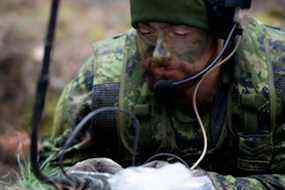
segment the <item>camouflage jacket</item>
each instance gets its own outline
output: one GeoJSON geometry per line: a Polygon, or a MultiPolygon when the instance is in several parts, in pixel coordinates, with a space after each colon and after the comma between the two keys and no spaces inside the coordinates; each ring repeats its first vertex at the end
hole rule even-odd
{"type": "MultiPolygon", "coordinates": [[[[200,167],[205,170],[217,189],[284,189],[285,185],[285,120],[284,116],[285,88],[285,34],[278,30],[267,27],[254,19],[248,18],[244,25],[245,29],[239,49],[233,61],[223,68],[223,76],[220,83],[218,92],[214,100],[214,105],[212,109],[202,111],[202,117],[207,131],[209,147],[207,154],[200,167]]],[[[93,54],[80,70],[77,76],[66,86],[58,103],[53,129],[53,133],[50,137],[51,150],[57,154],[68,134],[83,117],[92,110],[104,105],[104,93],[108,94],[111,99],[111,104],[131,111],[136,114],[141,123],[137,160],[141,163],[154,154],[161,152],[171,152],[181,157],[189,163],[193,163],[201,153],[203,142],[201,131],[191,109],[175,101],[167,106],[159,104],[148,89],[143,77],[139,56],[136,51],[136,32],[132,30],[128,32],[96,44],[93,54]],[[112,94],[115,90],[117,94],[112,94]]],[[[76,140],[66,154],[72,164],[81,159],[99,156],[111,157],[124,165],[130,164],[131,156],[131,147],[134,140],[134,130],[127,125],[128,119],[124,116],[119,114],[114,117],[116,121],[104,125],[90,123],[76,140]]]]}

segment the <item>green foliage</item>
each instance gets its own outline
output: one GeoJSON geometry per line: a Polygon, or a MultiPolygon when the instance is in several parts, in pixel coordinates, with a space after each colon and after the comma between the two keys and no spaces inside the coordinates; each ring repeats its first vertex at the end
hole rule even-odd
{"type": "MultiPolygon", "coordinates": [[[[10,187],[5,188],[8,190],[53,190],[53,188],[39,181],[32,172],[31,165],[29,162],[25,161],[26,162],[18,162],[20,172],[19,175],[20,176],[17,181],[15,186],[10,187]]],[[[55,174],[59,171],[55,168],[50,167],[48,164],[45,167],[44,165],[43,172],[44,174],[50,176],[55,174]]]]}

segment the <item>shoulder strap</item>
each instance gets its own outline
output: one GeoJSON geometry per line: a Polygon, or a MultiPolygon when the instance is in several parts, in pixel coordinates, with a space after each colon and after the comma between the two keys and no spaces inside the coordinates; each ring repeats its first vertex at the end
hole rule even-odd
{"type": "Polygon", "coordinates": [[[276,114],[278,118],[276,121],[277,125],[281,125],[282,122],[284,122],[284,118],[283,114],[285,109],[285,32],[280,29],[268,26],[267,25],[266,29],[269,35],[269,49],[271,58],[273,74],[274,81],[274,85],[276,90],[276,101],[277,99],[276,108],[276,114]]]}
{"type": "Polygon", "coordinates": [[[273,74],[271,57],[269,35],[266,29],[266,27],[253,18],[248,18],[244,27],[245,29],[242,42],[237,55],[237,63],[235,67],[236,83],[234,86],[233,105],[232,104],[233,118],[235,124],[239,123],[238,131],[248,134],[252,134],[270,132],[275,128],[276,122],[276,109],[277,105],[273,74]]]}
{"type": "MultiPolygon", "coordinates": [[[[118,105],[118,101],[120,85],[119,83],[106,83],[104,84],[98,84],[93,87],[92,100],[92,110],[95,110],[99,108],[106,107],[113,107],[118,105]]],[[[109,114],[105,114],[99,115],[97,120],[99,120],[95,122],[99,124],[103,124],[107,126],[112,125],[114,118],[115,120],[114,115],[116,114],[111,113],[109,114]]]]}
{"type": "MultiPolygon", "coordinates": [[[[103,157],[109,156],[115,159],[118,155],[118,137],[116,123],[116,113],[112,112],[108,113],[104,113],[100,114],[92,121],[92,128],[91,134],[95,141],[95,148],[94,152],[100,155],[95,156],[105,156],[103,157]]],[[[106,107],[111,107],[119,105],[118,104],[119,90],[119,83],[108,83],[95,85],[93,89],[92,100],[92,109],[95,110],[99,108],[106,107]]]]}

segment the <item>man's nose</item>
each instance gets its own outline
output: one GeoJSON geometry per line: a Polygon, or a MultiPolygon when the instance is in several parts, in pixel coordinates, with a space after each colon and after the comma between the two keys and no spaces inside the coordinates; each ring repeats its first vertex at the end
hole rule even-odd
{"type": "Polygon", "coordinates": [[[167,64],[167,61],[170,57],[170,53],[167,47],[165,39],[164,32],[163,34],[162,32],[158,34],[158,37],[156,43],[155,48],[153,52],[153,58],[155,62],[161,65],[166,64],[167,64]]]}

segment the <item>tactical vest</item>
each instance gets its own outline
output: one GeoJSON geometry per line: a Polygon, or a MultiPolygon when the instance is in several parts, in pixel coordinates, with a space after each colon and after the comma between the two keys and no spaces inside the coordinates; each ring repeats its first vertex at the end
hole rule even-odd
{"type": "MultiPolygon", "coordinates": [[[[270,170],[270,165],[272,157],[273,141],[273,135],[275,128],[279,123],[282,116],[282,102],[284,102],[285,88],[285,67],[284,62],[285,36],[283,32],[265,26],[252,18],[248,18],[245,24],[245,28],[240,47],[235,57],[234,79],[232,82],[232,89],[227,108],[228,112],[227,117],[230,117],[230,127],[236,136],[237,140],[237,168],[243,171],[250,172],[265,172],[270,170]]],[[[133,30],[127,34],[114,38],[115,47],[110,49],[102,45],[95,49],[95,58],[96,56],[96,51],[104,51],[104,49],[108,49],[107,56],[98,56],[95,62],[97,63],[95,77],[100,79],[94,81],[93,98],[93,109],[106,106],[117,106],[135,112],[140,118],[144,118],[150,110],[144,103],[148,101],[153,101],[149,97],[153,95],[148,90],[146,84],[142,78],[143,73],[137,58],[135,42],[136,35],[133,30]],[[106,59],[116,56],[116,63],[111,63],[107,66],[99,67],[104,64],[106,59]],[[116,64],[118,71],[114,72],[110,69],[105,72],[100,71],[105,67],[112,68],[112,64],[116,64]],[[117,55],[116,52],[122,52],[117,55]]],[[[97,124],[107,126],[112,129],[117,128],[115,133],[110,134],[115,140],[111,144],[116,147],[116,142],[119,136],[121,146],[122,145],[131,152],[131,148],[122,136],[125,135],[123,127],[124,122],[120,118],[121,116],[111,112],[108,116],[102,116],[96,120],[97,124]]],[[[115,148],[109,152],[115,151],[115,148]]],[[[108,131],[105,126],[104,130],[108,131]]]]}

